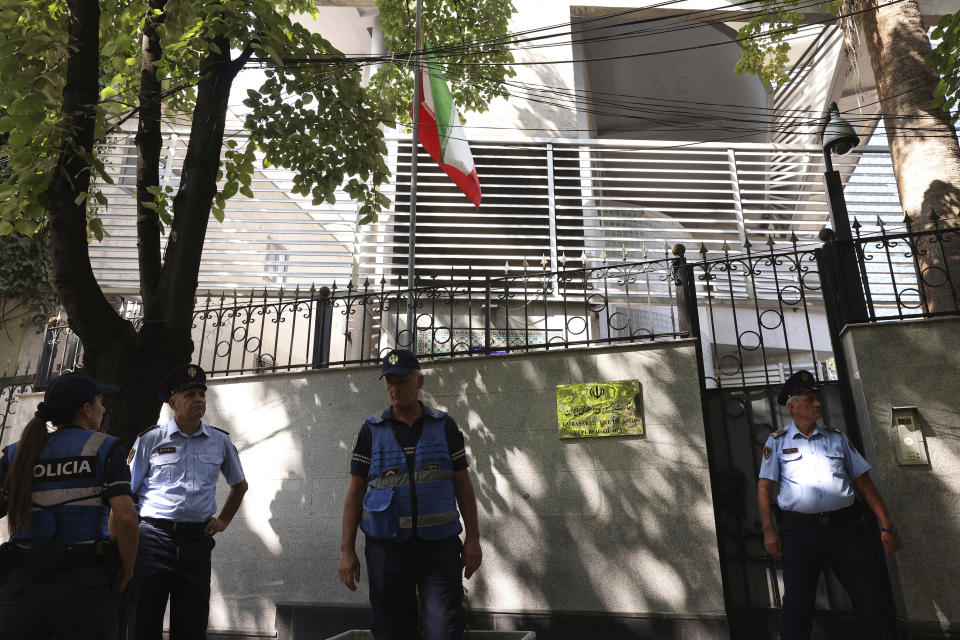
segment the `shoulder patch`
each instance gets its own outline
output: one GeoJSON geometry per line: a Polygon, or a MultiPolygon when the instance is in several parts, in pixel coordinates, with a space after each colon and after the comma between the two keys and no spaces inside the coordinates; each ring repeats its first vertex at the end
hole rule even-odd
{"type": "Polygon", "coordinates": [[[208,426],[210,426],[214,429],[223,433],[229,436],[229,432],[225,431],[225,430],[215,426],[211,425],[208,426]]]}
{"type": "Polygon", "coordinates": [[[141,437],[152,430],[161,426],[156,424],[149,427],[144,430],[139,434],[138,433],[138,437],[141,437]]]}
{"type": "Polygon", "coordinates": [[[136,448],[131,448],[128,454],[127,459],[127,463],[130,464],[133,460],[135,456],[136,452],[136,448]]]}
{"type": "Polygon", "coordinates": [[[780,437],[786,434],[787,430],[786,428],[782,428],[777,431],[773,433],[771,437],[775,438],[775,439],[780,437]]]}
{"type": "Polygon", "coordinates": [[[825,428],[829,431],[831,431],[837,433],[842,433],[838,428],[830,426],[826,426],[825,428]]]}

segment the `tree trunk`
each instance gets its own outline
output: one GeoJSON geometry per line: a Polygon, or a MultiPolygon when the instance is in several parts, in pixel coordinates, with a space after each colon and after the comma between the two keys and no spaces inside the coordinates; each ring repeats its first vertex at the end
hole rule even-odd
{"type": "MultiPolygon", "coordinates": [[[[884,6],[877,0],[859,0],[857,9],[867,9],[858,15],[869,52],[889,143],[902,209],[911,220],[910,231],[934,231],[945,226],[957,226],[960,209],[960,152],[954,128],[947,113],[931,107],[938,75],[924,62],[931,49],[917,0],[908,0],[884,6]]],[[[926,310],[932,313],[956,311],[960,306],[960,246],[955,232],[951,232],[953,241],[945,243],[948,238],[937,235],[925,235],[918,239],[916,249],[920,292],[926,310]]]]}
{"type": "MultiPolygon", "coordinates": [[[[108,410],[103,427],[130,445],[139,432],[156,422],[161,404],[155,392],[166,375],[175,367],[190,360],[193,349],[191,334],[198,271],[211,205],[216,192],[228,97],[233,79],[253,50],[246,51],[233,63],[226,54],[209,54],[202,65],[189,148],[185,159],[181,187],[174,202],[174,217],[164,265],[159,266],[159,235],[153,219],[142,231],[141,260],[146,301],[143,326],[138,331],[111,306],[98,285],[90,263],[87,241],[87,205],[81,196],[88,193],[94,136],[95,106],[99,98],[99,8],[97,0],[68,0],[70,45],[64,90],[63,125],[73,136],[65,136],[58,165],[47,193],[50,233],[49,241],[55,285],[67,313],[69,324],[84,345],[84,368],[99,381],[118,384],[122,392],[105,399],[108,410]]],[[[143,200],[146,187],[158,184],[159,128],[143,122],[138,134],[141,154],[138,163],[138,196],[143,200]]],[[[149,72],[142,77],[147,92],[142,105],[159,113],[159,87],[149,72]]],[[[144,37],[144,56],[160,55],[147,30],[144,37]]],[[[230,52],[229,42],[224,37],[215,42],[220,51],[230,52]]]]}

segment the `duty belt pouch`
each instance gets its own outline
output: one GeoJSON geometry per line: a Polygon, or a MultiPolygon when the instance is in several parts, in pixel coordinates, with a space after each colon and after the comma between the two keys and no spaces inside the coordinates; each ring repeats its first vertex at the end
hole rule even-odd
{"type": "Polygon", "coordinates": [[[367,533],[375,538],[395,538],[399,529],[399,518],[397,502],[394,498],[394,492],[392,488],[386,488],[382,489],[372,488],[365,495],[363,501],[363,507],[368,516],[367,525],[367,533]]]}
{"type": "Polygon", "coordinates": [[[30,549],[28,565],[31,575],[35,580],[44,581],[51,579],[58,571],[66,553],[66,545],[62,542],[51,541],[40,543],[34,543],[30,549]]]}

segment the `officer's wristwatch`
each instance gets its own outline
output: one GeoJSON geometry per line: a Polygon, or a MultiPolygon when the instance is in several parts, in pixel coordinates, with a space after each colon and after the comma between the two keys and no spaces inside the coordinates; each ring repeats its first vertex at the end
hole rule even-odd
{"type": "Polygon", "coordinates": [[[897,536],[897,532],[896,528],[887,528],[881,527],[880,529],[881,533],[890,533],[897,536]]]}

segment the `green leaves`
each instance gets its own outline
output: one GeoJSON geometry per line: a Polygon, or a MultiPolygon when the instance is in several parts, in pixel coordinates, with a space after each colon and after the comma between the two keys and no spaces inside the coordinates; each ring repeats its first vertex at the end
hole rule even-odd
{"type": "MultiPolygon", "coordinates": [[[[759,13],[748,20],[738,31],[738,38],[742,39],[741,60],[734,66],[734,73],[738,75],[743,73],[756,74],[764,81],[776,88],[783,86],[789,80],[789,71],[788,66],[790,45],[786,38],[797,33],[804,14],[796,10],[800,0],[758,0],[756,9],[759,13]]],[[[841,2],[835,0],[830,2],[824,2],[825,7],[837,13],[841,2]]]]}
{"type": "MultiPolygon", "coordinates": [[[[459,110],[483,112],[494,98],[508,98],[509,92],[504,81],[516,75],[511,66],[513,56],[509,49],[511,42],[506,36],[509,32],[509,21],[516,8],[507,0],[428,0],[423,6],[423,26],[431,50],[456,49],[453,53],[437,53],[436,57],[459,110]],[[465,47],[463,43],[484,42],[465,47]]],[[[369,90],[379,107],[377,116],[385,125],[411,127],[411,108],[414,84],[412,66],[385,63],[371,79],[369,90]]],[[[414,12],[405,0],[376,0],[388,50],[399,53],[416,50],[414,12]]]]}
{"type": "MultiPolygon", "coordinates": [[[[12,224],[7,221],[0,221],[0,303],[0,309],[10,309],[10,300],[19,300],[25,313],[33,323],[41,325],[55,312],[58,302],[53,286],[44,236],[40,234],[26,234],[14,229],[12,224]]],[[[0,318],[1,323],[9,318],[0,318]]]]}
{"type": "Polygon", "coordinates": [[[949,114],[955,126],[960,124],[960,11],[943,16],[931,33],[932,39],[940,41],[928,56],[925,61],[936,70],[940,79],[934,91],[934,98],[931,108],[941,109],[949,114]]]}

